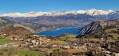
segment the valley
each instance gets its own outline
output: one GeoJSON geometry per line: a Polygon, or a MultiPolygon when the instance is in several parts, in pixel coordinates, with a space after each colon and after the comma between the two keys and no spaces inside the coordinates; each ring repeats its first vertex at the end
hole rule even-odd
{"type": "MultiPolygon", "coordinates": [[[[28,55],[33,56],[59,56],[57,55],[66,56],[72,56],[76,55],[89,56],[96,56],[100,55],[101,56],[110,55],[110,56],[114,55],[119,52],[118,50],[119,50],[118,46],[119,42],[118,33],[119,25],[118,27],[119,20],[117,19],[114,20],[102,21],[93,22],[83,27],[73,28],[63,28],[59,29],[59,32],[58,32],[54,32],[59,34],[59,35],[56,34],[52,35],[52,33],[50,31],[47,33],[44,34],[49,34],[49,37],[48,35],[44,36],[45,35],[34,34],[29,27],[21,24],[19,24],[16,22],[11,23],[4,25],[2,25],[1,29],[3,30],[5,30],[0,32],[0,55],[5,56],[24,56],[28,55]],[[74,33],[72,34],[63,34],[65,33],[60,34],[58,33],[61,32],[63,32],[64,31],[68,33],[74,33]],[[81,32],[83,34],[77,33],[76,35],[72,35],[77,32],[81,32]]],[[[13,21],[5,20],[3,19],[5,18],[1,18],[3,22],[7,21],[11,22],[13,21]]],[[[57,29],[56,31],[58,31],[57,29]]]]}
{"type": "Polygon", "coordinates": [[[0,56],[119,56],[119,5],[119,0],[0,0],[0,56]]]}
{"type": "MultiPolygon", "coordinates": [[[[83,14],[70,14],[66,12],[62,12],[58,12],[52,15],[42,15],[35,17],[28,16],[28,17],[21,16],[19,17],[15,15],[17,17],[11,16],[2,16],[0,19],[0,55],[3,56],[60,56],[58,55],[65,56],[113,56],[117,54],[118,54],[119,46],[119,21],[118,17],[111,19],[103,17],[105,15],[105,16],[110,15],[110,14],[116,12],[114,11],[106,14],[100,15],[98,15],[94,13],[93,15],[91,14],[85,14],[86,12],[83,14]],[[60,15],[60,13],[64,14],[62,15],[60,15]],[[59,13],[58,15],[56,14],[59,13]],[[102,17],[104,18],[101,18],[102,17]]],[[[92,9],[92,10],[87,11],[87,13],[90,11],[101,11],[99,10],[92,9]]],[[[105,12],[104,10],[103,12],[105,12]]]]}

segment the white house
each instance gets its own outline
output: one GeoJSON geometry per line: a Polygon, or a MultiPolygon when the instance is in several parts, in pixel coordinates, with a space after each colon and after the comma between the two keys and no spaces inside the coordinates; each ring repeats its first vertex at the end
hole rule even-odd
{"type": "Polygon", "coordinates": [[[119,53],[115,53],[115,56],[119,56],[119,53]]]}

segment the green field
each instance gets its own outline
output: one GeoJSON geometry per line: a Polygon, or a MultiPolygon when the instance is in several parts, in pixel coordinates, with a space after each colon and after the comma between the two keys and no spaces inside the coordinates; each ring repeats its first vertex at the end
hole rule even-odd
{"type": "Polygon", "coordinates": [[[60,50],[60,48],[54,48],[52,49],[48,49],[48,51],[60,50]]]}
{"type": "Polygon", "coordinates": [[[65,41],[56,41],[55,43],[64,45],[68,45],[69,44],[65,41]]]}
{"type": "Polygon", "coordinates": [[[13,42],[8,39],[0,39],[0,45],[7,43],[13,42]]]}
{"type": "Polygon", "coordinates": [[[4,51],[0,51],[0,54],[4,53],[2,52],[4,51]]]}
{"type": "Polygon", "coordinates": [[[1,49],[0,54],[4,54],[12,56],[16,56],[16,54],[22,56],[30,55],[34,56],[38,56],[44,54],[42,52],[38,51],[26,50],[14,50],[10,51],[12,50],[4,51],[6,50],[2,50],[1,49]]]}
{"type": "Polygon", "coordinates": [[[17,51],[19,53],[17,54],[24,55],[41,55],[43,53],[39,51],[37,51],[25,50],[21,50],[17,51]]]}

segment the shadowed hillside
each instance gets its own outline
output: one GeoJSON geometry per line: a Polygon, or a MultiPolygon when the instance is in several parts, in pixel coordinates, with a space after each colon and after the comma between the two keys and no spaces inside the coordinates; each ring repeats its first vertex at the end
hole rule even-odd
{"type": "Polygon", "coordinates": [[[77,31],[77,32],[82,33],[87,33],[93,30],[99,29],[103,29],[109,26],[119,26],[119,19],[114,19],[116,20],[103,21],[101,21],[93,22],[87,25],[83,28],[77,31]]]}

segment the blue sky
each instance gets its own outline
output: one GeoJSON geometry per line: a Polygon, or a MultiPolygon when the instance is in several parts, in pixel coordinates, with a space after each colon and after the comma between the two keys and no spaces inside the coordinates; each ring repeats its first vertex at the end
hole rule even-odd
{"type": "Polygon", "coordinates": [[[34,12],[41,11],[45,12],[58,11],[67,10],[65,11],[78,10],[86,10],[94,8],[96,9],[107,10],[115,10],[119,9],[119,0],[0,0],[0,14],[8,13],[12,13],[19,12],[24,13],[34,11],[34,12]]]}

